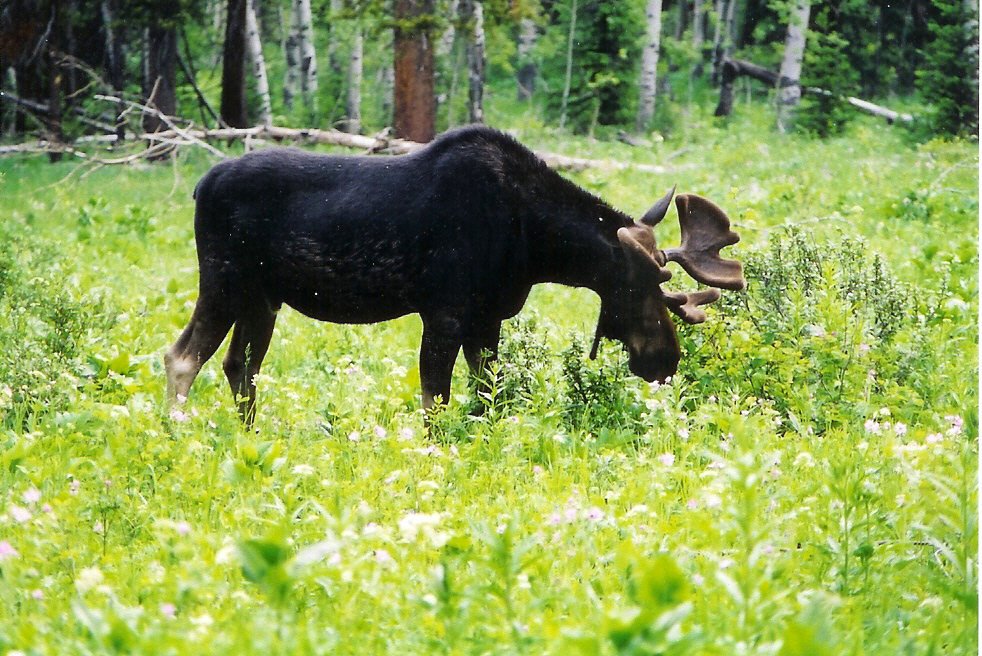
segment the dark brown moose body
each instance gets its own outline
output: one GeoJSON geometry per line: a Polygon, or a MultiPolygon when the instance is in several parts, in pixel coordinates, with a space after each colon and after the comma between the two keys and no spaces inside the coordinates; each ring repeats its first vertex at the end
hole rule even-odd
{"type": "Polygon", "coordinates": [[[547,281],[591,288],[601,297],[601,310],[594,353],[601,337],[619,340],[628,348],[630,371],[651,382],[674,375],[681,354],[669,310],[690,324],[706,320],[701,306],[720,297],[717,288],[691,293],[662,291],[660,284],[671,278],[666,262],[677,261],[694,279],[714,287],[743,289],[741,264],[719,258],[719,249],[739,241],[723,211],[698,196],[680,195],[675,199],[682,228],[681,249],[658,250],[651,228],[667,213],[674,190],[658,201],[638,223],[557,174],[513,138],[484,126],[450,131],[411,156],[380,158],[313,155],[296,149],[266,149],[215,165],[196,187],[195,229],[199,267],[199,296],[189,324],[165,356],[169,399],[185,399],[196,375],[232,329],[224,370],[247,423],[255,413],[254,378],[268,349],[277,311],[284,303],[315,319],[341,323],[372,323],[418,312],[423,322],[420,371],[424,408],[448,398],[453,364],[461,347],[472,371],[482,375],[487,356],[496,357],[501,322],[520,311],[533,284],[547,281]]]}

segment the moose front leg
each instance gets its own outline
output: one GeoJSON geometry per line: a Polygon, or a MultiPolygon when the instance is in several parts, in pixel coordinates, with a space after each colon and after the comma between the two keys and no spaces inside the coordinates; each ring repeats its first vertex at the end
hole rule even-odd
{"type": "Polygon", "coordinates": [[[444,404],[449,400],[453,367],[462,342],[461,338],[427,325],[425,320],[420,353],[419,368],[422,391],[422,407],[427,410],[434,405],[438,396],[444,404]]]}
{"type": "Polygon", "coordinates": [[[492,380],[493,373],[490,369],[490,364],[497,360],[501,326],[501,322],[496,322],[484,330],[475,332],[464,341],[463,346],[464,354],[473,379],[480,403],[477,413],[482,415],[487,406],[488,397],[496,381],[492,380]]]}

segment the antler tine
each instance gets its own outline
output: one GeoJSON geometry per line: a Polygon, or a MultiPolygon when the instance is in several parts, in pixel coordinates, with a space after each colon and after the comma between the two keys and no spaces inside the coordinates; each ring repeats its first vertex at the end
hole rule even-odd
{"type": "Polygon", "coordinates": [[[686,323],[695,324],[704,322],[707,318],[706,312],[697,306],[713,303],[721,297],[720,289],[710,288],[701,291],[689,293],[677,292],[663,292],[667,307],[686,323]]]}
{"type": "Polygon", "coordinates": [[[653,227],[659,223],[664,217],[671,203],[672,198],[678,185],[675,185],[644,214],[640,221],[643,224],[653,227]]]}
{"type": "Polygon", "coordinates": [[[747,287],[742,272],[742,264],[736,260],[722,259],[719,254],[720,249],[738,242],[740,237],[731,230],[729,217],[717,206],[707,199],[693,195],[683,194],[675,198],[681,230],[681,243],[679,249],[668,249],[663,252],[667,260],[678,262],[690,276],[703,284],[738,291],[747,287]]]}

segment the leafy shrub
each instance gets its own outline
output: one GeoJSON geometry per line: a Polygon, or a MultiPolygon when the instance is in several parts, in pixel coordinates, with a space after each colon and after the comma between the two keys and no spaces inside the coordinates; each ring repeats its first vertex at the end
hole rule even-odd
{"type": "Polygon", "coordinates": [[[871,254],[863,242],[853,237],[819,243],[793,227],[774,234],[766,251],[748,254],[744,260],[749,287],[744,293],[724,294],[719,306],[726,316],[722,322],[695,328],[679,327],[687,365],[682,371],[704,396],[721,395],[745,383],[757,398],[772,400],[781,415],[793,424],[803,417],[815,418],[821,430],[844,423],[862,422],[877,404],[893,400],[912,408],[927,405],[934,386],[929,381],[943,345],[935,340],[931,325],[944,310],[938,296],[910,288],[897,280],[878,254],[871,254]],[[902,387],[909,383],[924,396],[916,404],[900,397],[911,393],[902,387]],[[898,395],[894,400],[882,395],[898,395]]]}
{"type": "Polygon", "coordinates": [[[0,343],[4,344],[0,358],[0,423],[10,426],[35,414],[64,408],[81,383],[80,375],[84,362],[83,341],[92,328],[108,325],[108,314],[98,304],[77,298],[73,293],[68,275],[59,267],[57,254],[49,245],[32,242],[8,228],[0,239],[4,245],[0,250],[0,343]]]}
{"type": "Polygon", "coordinates": [[[580,338],[575,336],[569,347],[562,352],[563,389],[562,406],[562,418],[570,429],[590,431],[605,428],[616,428],[640,431],[643,406],[631,391],[633,387],[625,383],[633,377],[628,370],[626,360],[618,353],[615,357],[601,352],[593,363],[587,359],[580,338]]]}
{"type": "Polygon", "coordinates": [[[802,86],[808,88],[815,87],[828,93],[806,93],[802,98],[795,124],[796,129],[823,138],[841,134],[854,113],[844,100],[844,96],[853,94],[858,81],[858,75],[852,68],[845,55],[849,44],[843,37],[829,28],[828,13],[823,11],[816,18],[817,31],[809,31],[802,86]]]}

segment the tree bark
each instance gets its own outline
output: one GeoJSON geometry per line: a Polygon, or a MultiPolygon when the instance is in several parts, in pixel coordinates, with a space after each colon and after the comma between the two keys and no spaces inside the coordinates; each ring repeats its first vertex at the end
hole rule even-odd
{"type": "MultiPolygon", "coordinates": [[[[125,84],[123,54],[121,41],[117,36],[115,21],[116,11],[116,0],[103,0],[100,4],[100,15],[103,23],[105,50],[105,66],[109,83],[114,93],[120,94],[125,84]]],[[[116,116],[116,133],[119,140],[123,139],[125,135],[124,123],[121,117],[125,109],[124,105],[120,104],[116,116]]]]}
{"type": "Polygon", "coordinates": [[[783,133],[789,130],[793,122],[794,114],[801,99],[800,77],[805,48],[806,36],[810,12],[810,0],[797,0],[789,22],[784,52],[778,78],[777,122],[778,130],[783,133]]]}
{"type": "Polygon", "coordinates": [[[223,50],[222,83],[220,107],[221,120],[228,126],[241,128],[248,127],[250,123],[248,116],[246,92],[246,44],[247,0],[228,0],[225,36],[223,50]]]}
{"type": "Polygon", "coordinates": [[[468,118],[471,123],[484,123],[484,111],[483,102],[485,78],[485,39],[483,13],[483,6],[481,0],[460,0],[461,15],[465,20],[467,39],[467,62],[469,86],[468,97],[468,118]]]}
{"type": "Polygon", "coordinates": [[[273,121],[268,79],[265,61],[262,50],[262,46],[259,29],[254,6],[254,0],[246,0],[246,37],[250,58],[252,62],[253,74],[256,81],[256,91],[260,98],[260,107],[261,121],[263,125],[271,125],[273,121]]]}
{"type": "Polygon", "coordinates": [[[346,99],[346,119],[343,131],[357,135],[361,129],[361,88],[363,80],[363,31],[360,24],[356,25],[353,45],[349,60],[348,71],[348,83],[346,99]]]}
{"type": "Polygon", "coordinates": [[[650,123],[654,113],[657,90],[657,71],[660,45],[662,0],[648,0],[646,9],[647,29],[646,39],[642,55],[639,89],[640,97],[635,129],[638,133],[644,131],[650,123]]]}
{"type": "Polygon", "coordinates": [[[705,38],[705,19],[704,4],[705,0],[694,0],[692,22],[693,28],[692,41],[693,47],[697,54],[698,58],[692,72],[693,76],[699,77],[703,71],[703,49],[705,38]]]}
{"type": "MultiPolygon", "coordinates": [[[[51,7],[52,15],[52,26],[45,54],[45,60],[48,71],[48,114],[46,128],[48,135],[48,140],[56,144],[63,143],[62,104],[62,74],[58,66],[58,53],[61,48],[62,10],[60,0],[53,0],[51,7]]],[[[62,152],[50,152],[49,161],[53,163],[62,160],[62,152]]]]}
{"type": "Polygon", "coordinates": [[[318,73],[315,47],[313,41],[312,16],[310,0],[296,0],[295,5],[298,17],[298,26],[300,54],[300,89],[304,104],[316,118],[318,108],[318,73]]]}
{"type": "Polygon", "coordinates": [[[395,0],[394,59],[395,86],[394,91],[394,124],[396,136],[418,142],[429,142],[435,135],[436,101],[434,91],[434,79],[435,75],[433,37],[427,18],[432,16],[434,7],[433,0],[395,0]]]}
{"type": "Polygon", "coordinates": [[[290,25],[284,46],[284,55],[286,64],[283,91],[283,99],[285,107],[289,110],[293,108],[296,97],[299,91],[300,67],[300,61],[301,55],[300,46],[299,13],[296,7],[297,3],[293,2],[291,6],[290,19],[290,25]]]}
{"type": "Polygon", "coordinates": [[[732,43],[733,24],[735,13],[735,0],[717,0],[716,5],[717,22],[714,34],[712,84],[719,84],[723,63],[730,54],[732,43]]]}
{"type": "MultiPolygon", "coordinates": [[[[147,29],[147,73],[144,92],[146,104],[155,108],[165,115],[172,116],[176,114],[176,79],[177,33],[174,27],[163,27],[158,20],[147,29]]],[[[157,116],[147,114],[144,118],[144,130],[152,133],[166,126],[157,116]]]]}

